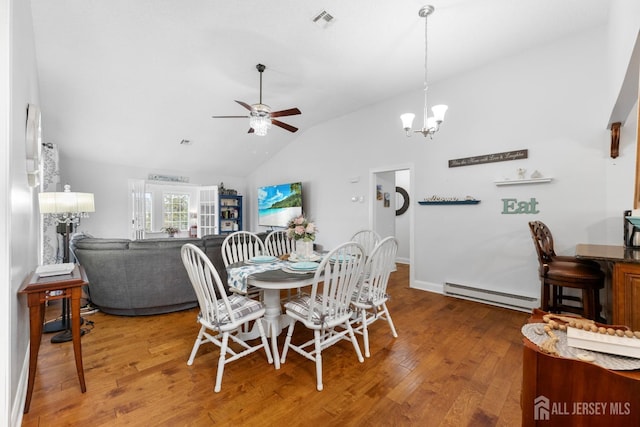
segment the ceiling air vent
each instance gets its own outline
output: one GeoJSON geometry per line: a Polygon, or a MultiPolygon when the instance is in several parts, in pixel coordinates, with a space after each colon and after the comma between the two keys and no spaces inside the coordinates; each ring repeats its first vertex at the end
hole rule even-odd
{"type": "Polygon", "coordinates": [[[333,23],[334,19],[334,17],[326,11],[322,11],[313,18],[312,21],[322,27],[325,28],[329,26],[329,24],[333,23]]]}

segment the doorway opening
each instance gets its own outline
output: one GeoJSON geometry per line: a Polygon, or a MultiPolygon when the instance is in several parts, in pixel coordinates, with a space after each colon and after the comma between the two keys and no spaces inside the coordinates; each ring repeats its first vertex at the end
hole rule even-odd
{"type": "MultiPolygon", "coordinates": [[[[370,227],[383,237],[393,235],[398,241],[398,246],[397,262],[412,265],[414,248],[414,210],[412,202],[413,194],[412,182],[413,172],[413,164],[408,164],[370,170],[370,180],[373,193],[370,198],[370,227]]],[[[414,281],[414,269],[410,268],[410,287],[414,281]]]]}

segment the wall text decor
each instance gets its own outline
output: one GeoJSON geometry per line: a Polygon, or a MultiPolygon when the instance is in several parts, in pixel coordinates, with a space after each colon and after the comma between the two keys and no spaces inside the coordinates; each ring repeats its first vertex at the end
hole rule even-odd
{"type": "Polygon", "coordinates": [[[528,157],[528,149],[496,153],[483,155],[449,160],[449,168],[455,167],[466,166],[488,163],[524,159],[528,157]]]}
{"type": "Polygon", "coordinates": [[[540,212],[537,208],[538,203],[536,199],[531,197],[529,201],[519,201],[513,198],[506,198],[502,199],[503,205],[503,209],[502,214],[536,214],[540,212]]]}
{"type": "Polygon", "coordinates": [[[158,174],[149,174],[148,176],[148,180],[155,181],[177,182],[182,183],[188,183],[189,181],[189,177],[158,174]]]}

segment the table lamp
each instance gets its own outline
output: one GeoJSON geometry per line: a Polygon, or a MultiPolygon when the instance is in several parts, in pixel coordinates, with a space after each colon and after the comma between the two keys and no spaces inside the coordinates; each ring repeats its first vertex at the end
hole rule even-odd
{"type": "Polygon", "coordinates": [[[65,239],[64,244],[64,253],[63,262],[69,262],[69,236],[72,228],[72,224],[78,224],[81,218],[87,218],[89,212],[95,212],[94,197],[93,193],[83,193],[71,192],[70,185],[64,185],[64,192],[45,192],[39,193],[39,208],[41,214],[53,214],[57,224],[65,224],[66,228],[64,235],[65,239]]]}
{"type": "MultiPolygon", "coordinates": [[[[89,212],[95,212],[94,197],[93,193],[83,193],[71,192],[70,185],[66,184],[63,192],[43,192],[39,193],[39,209],[41,214],[53,214],[57,225],[65,224],[65,229],[63,236],[63,263],[70,262],[70,255],[69,249],[70,237],[73,225],[78,224],[81,218],[87,218],[89,212]]],[[[70,328],[68,302],[64,298],[62,312],[62,320],[45,325],[44,332],[50,332],[65,331],[52,338],[51,342],[58,343],[69,341],[72,339],[70,328]]]]}

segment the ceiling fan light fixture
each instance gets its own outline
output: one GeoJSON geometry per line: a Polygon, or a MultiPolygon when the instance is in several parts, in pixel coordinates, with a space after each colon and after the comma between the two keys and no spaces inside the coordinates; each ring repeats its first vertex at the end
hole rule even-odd
{"type": "Polygon", "coordinates": [[[271,110],[269,106],[261,103],[252,105],[251,111],[249,117],[249,123],[255,134],[259,136],[265,136],[270,128],[272,127],[271,115],[270,114],[271,110]]]}
{"type": "Polygon", "coordinates": [[[272,123],[270,117],[266,115],[258,113],[259,114],[255,114],[251,111],[249,121],[250,127],[253,129],[255,134],[259,136],[265,136],[270,128],[272,127],[272,123]]]}
{"type": "Polygon", "coordinates": [[[290,132],[295,132],[299,129],[295,127],[276,119],[281,117],[301,114],[301,111],[296,107],[272,112],[271,108],[267,105],[262,103],[262,74],[267,67],[262,64],[257,64],[256,67],[260,75],[260,99],[259,103],[250,105],[245,102],[238,100],[234,101],[249,111],[249,116],[211,116],[214,118],[242,118],[249,117],[249,122],[250,128],[248,133],[254,133],[260,136],[265,136],[270,128],[274,125],[290,132]]]}

